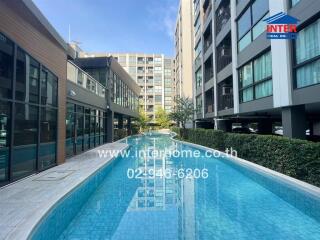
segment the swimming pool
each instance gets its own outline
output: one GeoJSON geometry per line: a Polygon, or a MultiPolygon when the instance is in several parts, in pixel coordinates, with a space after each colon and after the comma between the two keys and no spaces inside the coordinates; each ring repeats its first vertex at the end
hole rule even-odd
{"type": "Polygon", "coordinates": [[[30,237],[32,239],[171,239],[308,239],[320,239],[320,197],[288,183],[285,179],[280,180],[269,174],[265,174],[226,158],[224,156],[212,157],[205,156],[205,150],[199,150],[201,157],[187,156],[155,156],[149,153],[155,150],[169,150],[173,152],[194,151],[198,149],[193,146],[173,141],[169,135],[152,135],[133,137],[126,139],[130,147],[125,157],[120,156],[97,172],[64,198],[46,215],[30,237]],[[139,171],[143,170],[154,169],[145,176],[139,171]],[[139,156],[138,152],[142,152],[146,149],[148,154],[139,156]],[[188,169],[193,173],[188,176],[188,169]]]}

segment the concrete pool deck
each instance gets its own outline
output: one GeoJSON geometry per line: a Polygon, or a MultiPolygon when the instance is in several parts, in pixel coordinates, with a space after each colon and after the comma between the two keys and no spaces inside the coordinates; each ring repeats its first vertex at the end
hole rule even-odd
{"type": "Polygon", "coordinates": [[[100,158],[97,150],[102,150],[123,151],[129,146],[123,143],[116,142],[103,145],[76,156],[69,159],[63,164],[52,168],[1,188],[0,191],[0,239],[27,239],[33,229],[41,219],[51,208],[60,199],[107,163],[114,159],[110,154],[100,158]]]}

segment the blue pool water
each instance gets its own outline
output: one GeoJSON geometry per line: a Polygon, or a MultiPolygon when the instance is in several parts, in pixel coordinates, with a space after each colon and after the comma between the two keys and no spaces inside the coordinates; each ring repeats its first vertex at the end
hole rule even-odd
{"type": "Polygon", "coordinates": [[[168,136],[160,135],[139,137],[132,137],[127,140],[130,145],[130,156],[116,159],[68,196],[52,210],[35,231],[32,238],[37,239],[144,239],[157,239],[161,240],[180,239],[260,239],[287,239],[320,239],[320,199],[292,186],[260,174],[222,158],[204,157],[197,158],[187,157],[168,157],[164,159],[148,156],[136,157],[135,151],[151,148],[160,149],[194,150],[192,147],[173,142],[168,136]],[[164,177],[128,178],[127,169],[167,169],[174,173],[180,169],[208,169],[208,178],[182,177],[177,175],[164,177]]]}

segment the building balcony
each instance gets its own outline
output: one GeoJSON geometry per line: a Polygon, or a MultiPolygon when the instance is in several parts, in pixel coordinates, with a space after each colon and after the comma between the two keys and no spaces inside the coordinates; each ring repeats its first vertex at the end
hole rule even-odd
{"type": "Polygon", "coordinates": [[[230,1],[226,0],[227,1],[223,1],[221,5],[217,11],[216,14],[216,35],[218,35],[219,34],[221,30],[229,20],[231,16],[230,11],[230,1]]]}
{"type": "Polygon", "coordinates": [[[82,87],[99,96],[104,98],[106,93],[106,88],[100,83],[76,65],[70,61],[68,61],[67,66],[67,79],[72,82],[82,87]]]}
{"type": "Polygon", "coordinates": [[[203,7],[203,22],[205,23],[206,21],[209,17],[211,13],[212,9],[212,7],[211,0],[205,0],[203,7]]]}

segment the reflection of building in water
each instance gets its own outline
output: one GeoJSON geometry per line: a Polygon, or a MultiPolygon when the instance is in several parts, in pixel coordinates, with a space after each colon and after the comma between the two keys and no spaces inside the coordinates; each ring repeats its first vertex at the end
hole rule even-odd
{"type": "MultiPolygon", "coordinates": [[[[139,179],[140,183],[126,212],[123,216],[112,239],[121,239],[121,236],[134,236],[138,239],[195,239],[195,186],[194,179],[186,179],[180,178],[175,174],[171,178],[146,176],[141,179],[139,179]]],[[[170,156],[166,157],[157,157],[150,154],[138,159],[136,167],[147,171],[151,169],[160,170],[164,171],[170,169],[172,173],[176,173],[180,167],[179,159],[171,159],[170,156]]],[[[173,152],[178,146],[173,142],[151,139],[149,145],[137,147],[146,151],[169,149],[173,152]]]]}
{"type": "MultiPolygon", "coordinates": [[[[155,151],[159,151],[163,148],[156,147],[156,139],[152,137],[153,144],[150,146],[145,146],[144,150],[147,155],[139,157],[137,169],[138,168],[144,173],[146,173],[146,176],[142,176],[141,181],[141,186],[137,190],[129,208],[129,211],[138,210],[156,210],[165,209],[170,205],[177,205],[177,197],[178,191],[176,181],[177,183],[177,177],[165,178],[164,176],[160,176],[167,170],[171,170],[171,173],[174,173],[175,169],[172,161],[167,157],[163,156],[159,156],[159,154],[151,154],[155,151]],[[147,174],[153,171],[155,173],[154,176],[147,174]]],[[[175,146],[172,144],[171,148],[175,146]]]]}

